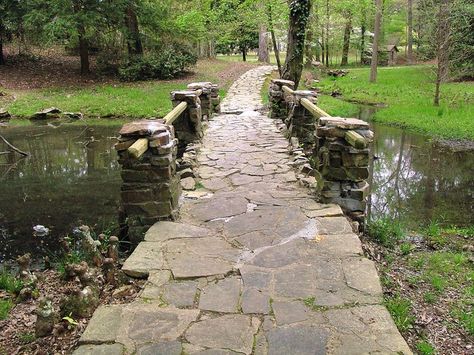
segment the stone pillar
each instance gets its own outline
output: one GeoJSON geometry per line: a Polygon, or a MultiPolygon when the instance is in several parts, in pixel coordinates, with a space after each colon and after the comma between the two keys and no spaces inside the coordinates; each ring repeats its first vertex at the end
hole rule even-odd
{"type": "Polygon", "coordinates": [[[293,97],[286,97],[289,104],[290,111],[288,117],[285,122],[286,123],[291,137],[297,137],[300,143],[303,147],[304,151],[309,152],[313,150],[315,143],[315,133],[317,120],[312,113],[307,110],[301,103],[301,99],[306,98],[316,105],[316,94],[314,91],[302,90],[294,91],[293,97]]]}
{"type": "Polygon", "coordinates": [[[172,126],[164,124],[162,120],[142,120],[129,123],[123,126],[120,132],[119,142],[115,145],[122,168],[121,174],[123,182],[121,190],[121,198],[123,211],[126,216],[129,237],[132,242],[137,243],[143,239],[144,233],[158,220],[174,220],[178,213],[178,202],[180,191],[179,177],[176,172],[177,139],[175,139],[174,130],[172,126]],[[136,141],[143,138],[147,140],[147,145],[142,145],[144,152],[139,158],[133,157],[128,150],[136,141]]]}
{"type": "Polygon", "coordinates": [[[284,120],[288,117],[288,112],[287,103],[285,99],[286,95],[282,89],[283,86],[287,86],[293,90],[295,85],[293,81],[286,80],[280,79],[272,79],[270,84],[269,91],[270,115],[271,118],[284,120]]]}
{"type": "Polygon", "coordinates": [[[368,165],[369,161],[369,151],[368,146],[373,140],[373,133],[366,122],[358,119],[333,117],[321,117],[317,129],[316,138],[315,161],[322,178],[321,198],[322,202],[339,204],[352,218],[360,220],[364,217],[366,205],[366,198],[369,192],[369,186],[367,182],[369,175],[368,165]]]}
{"type": "Polygon", "coordinates": [[[217,84],[212,84],[211,89],[211,102],[213,113],[221,113],[221,108],[220,104],[221,102],[219,92],[219,88],[217,84]]]}
{"type": "Polygon", "coordinates": [[[202,92],[200,96],[199,96],[201,103],[202,116],[205,116],[208,120],[212,115],[213,111],[212,98],[212,86],[213,86],[211,82],[195,82],[197,83],[192,83],[187,86],[189,90],[201,90],[202,92]]]}
{"type": "Polygon", "coordinates": [[[182,153],[187,145],[197,140],[200,140],[203,136],[202,117],[201,102],[195,91],[187,90],[182,91],[175,91],[171,92],[171,98],[173,106],[174,107],[184,101],[188,104],[187,108],[180,117],[173,124],[179,143],[179,149],[182,153]]]}

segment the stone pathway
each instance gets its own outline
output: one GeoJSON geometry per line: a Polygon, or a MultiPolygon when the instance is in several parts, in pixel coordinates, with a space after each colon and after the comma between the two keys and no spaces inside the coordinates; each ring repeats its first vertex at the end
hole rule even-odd
{"type": "Polygon", "coordinates": [[[360,242],[338,206],[316,204],[308,189],[298,185],[287,148],[288,143],[271,119],[255,111],[260,107],[260,88],[271,67],[258,67],[244,74],[232,87],[222,105],[223,113],[210,121],[198,158],[202,188],[185,194],[180,223],[160,222],[154,225],[123,267],[128,274],[149,279],[139,299],[128,305],[103,306],[96,311],[74,354],[115,354],[119,353],[154,354],[326,354],[411,353],[382,303],[382,291],[374,264],[363,256],[360,242]]]}

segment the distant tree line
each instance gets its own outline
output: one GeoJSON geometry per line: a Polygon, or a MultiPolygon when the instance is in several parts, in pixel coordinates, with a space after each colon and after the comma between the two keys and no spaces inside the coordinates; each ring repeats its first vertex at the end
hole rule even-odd
{"type": "Polygon", "coordinates": [[[134,80],[138,78],[169,77],[176,75],[194,63],[197,57],[215,57],[217,53],[226,54],[240,53],[243,60],[247,60],[249,51],[258,49],[258,60],[268,62],[271,52],[277,57],[281,73],[288,69],[294,54],[308,66],[315,62],[328,66],[333,66],[372,62],[373,72],[370,79],[376,80],[376,68],[384,49],[388,43],[405,49],[407,63],[438,58],[442,68],[439,74],[441,81],[471,78],[474,71],[474,3],[470,0],[230,0],[179,1],[172,0],[0,0],[0,65],[6,62],[3,48],[6,43],[14,42],[20,52],[32,45],[46,46],[60,43],[71,53],[80,56],[82,74],[91,71],[90,54],[95,53],[98,70],[116,72],[126,80],[134,80]],[[280,63],[280,50],[293,52],[290,63],[280,63]]]}

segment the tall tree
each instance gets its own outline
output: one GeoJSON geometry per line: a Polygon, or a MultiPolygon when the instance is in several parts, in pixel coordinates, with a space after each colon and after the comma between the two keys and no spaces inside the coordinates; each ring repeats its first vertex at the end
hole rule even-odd
{"type": "Polygon", "coordinates": [[[350,38],[352,27],[352,16],[350,13],[346,13],[346,18],[347,18],[344,29],[343,46],[342,53],[341,66],[347,65],[348,63],[348,58],[350,43],[350,38]]]}
{"type": "Polygon", "coordinates": [[[377,76],[378,58],[379,44],[381,32],[382,10],[383,5],[382,0],[375,0],[376,10],[374,28],[374,36],[372,50],[371,64],[370,73],[370,77],[369,82],[376,82],[377,76]]]}
{"type": "Polygon", "coordinates": [[[289,11],[288,45],[286,58],[282,73],[282,78],[285,79],[295,81],[295,87],[297,88],[300,80],[303,68],[304,48],[305,42],[306,28],[311,8],[311,0],[290,0],[289,5],[289,11]]]}
{"type": "Polygon", "coordinates": [[[268,49],[267,36],[267,30],[265,25],[261,24],[259,28],[259,36],[258,57],[258,61],[266,63],[269,63],[270,61],[268,49]]]}
{"type": "Polygon", "coordinates": [[[448,78],[449,60],[450,25],[449,20],[449,0],[440,0],[437,18],[437,29],[436,40],[437,46],[436,50],[437,58],[437,70],[434,103],[435,106],[439,106],[440,96],[440,84],[448,78]]]}
{"type": "Polygon", "coordinates": [[[143,55],[143,48],[139,30],[139,25],[135,7],[136,5],[132,0],[126,8],[125,15],[125,19],[127,42],[127,46],[129,55],[143,55]]]}
{"type": "Polygon", "coordinates": [[[408,64],[412,64],[413,62],[413,0],[407,0],[407,60],[408,64]]]}
{"type": "Polygon", "coordinates": [[[270,34],[271,34],[271,38],[277,64],[279,75],[282,76],[282,67],[281,63],[279,50],[276,38],[274,26],[273,15],[273,9],[272,5],[269,1],[267,4],[267,17],[270,34]]]}

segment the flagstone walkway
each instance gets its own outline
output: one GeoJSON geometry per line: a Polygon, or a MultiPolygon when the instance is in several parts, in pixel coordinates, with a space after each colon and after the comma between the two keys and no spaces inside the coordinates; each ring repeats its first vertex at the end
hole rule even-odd
{"type": "Polygon", "coordinates": [[[222,105],[223,113],[210,121],[198,158],[200,165],[198,171],[202,187],[185,195],[180,222],[160,222],[154,225],[123,267],[127,274],[149,279],[139,299],[130,304],[99,307],[81,338],[76,354],[238,354],[332,354],[411,353],[382,302],[382,291],[374,264],[363,256],[360,241],[338,206],[317,204],[307,188],[299,186],[292,167],[292,159],[287,151],[287,141],[271,119],[255,110],[261,107],[260,91],[265,75],[271,71],[272,67],[257,67],[244,74],[232,87],[222,105]]]}

